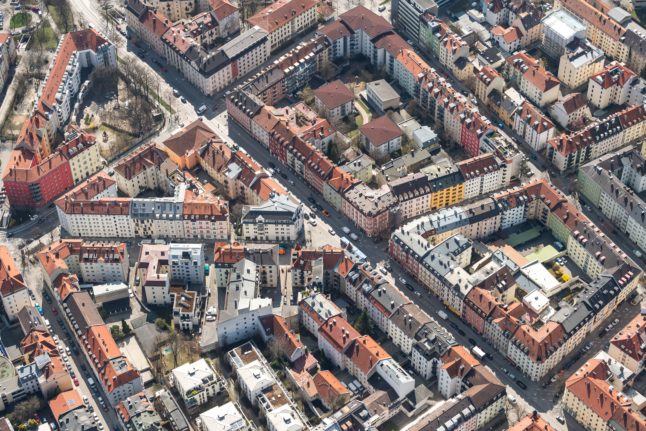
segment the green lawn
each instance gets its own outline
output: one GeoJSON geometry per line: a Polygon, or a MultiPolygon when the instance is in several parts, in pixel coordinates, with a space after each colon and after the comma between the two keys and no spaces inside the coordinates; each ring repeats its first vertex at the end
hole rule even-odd
{"type": "Polygon", "coordinates": [[[42,44],[42,47],[47,50],[53,50],[57,47],[58,39],[56,34],[51,26],[49,20],[45,20],[35,33],[32,39],[35,43],[42,44]]]}
{"type": "Polygon", "coordinates": [[[30,14],[26,12],[21,12],[12,16],[10,22],[10,27],[13,29],[24,27],[30,24],[32,17],[31,19],[31,14],[30,14]]]}

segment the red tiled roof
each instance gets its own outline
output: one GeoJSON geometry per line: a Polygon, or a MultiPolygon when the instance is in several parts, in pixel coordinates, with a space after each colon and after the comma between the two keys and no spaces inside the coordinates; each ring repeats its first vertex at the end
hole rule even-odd
{"type": "Polygon", "coordinates": [[[549,130],[554,128],[554,124],[547,117],[543,115],[541,111],[530,102],[526,100],[522,103],[520,112],[515,115],[519,115],[524,121],[526,121],[529,125],[536,133],[541,134],[549,130]]]}
{"type": "Polygon", "coordinates": [[[352,327],[348,321],[339,316],[328,318],[328,320],[319,328],[319,332],[338,352],[344,352],[355,339],[359,338],[362,335],[352,327]]]}
{"type": "Polygon", "coordinates": [[[73,410],[84,406],[80,393],[74,389],[61,393],[49,401],[49,406],[56,421],[66,413],[73,410]]]}
{"type": "Polygon", "coordinates": [[[293,20],[300,15],[317,6],[317,0],[278,0],[246,20],[251,24],[259,27],[270,33],[282,27],[293,20]]]}
{"type": "Polygon", "coordinates": [[[621,351],[636,361],[641,361],[644,357],[644,351],[643,346],[646,341],[646,316],[639,314],[632,320],[618,333],[610,340],[610,343],[616,346],[621,351]]]}
{"type": "Polygon", "coordinates": [[[349,396],[350,392],[333,373],[327,370],[321,370],[313,378],[313,382],[316,388],[318,394],[324,402],[325,404],[330,405],[334,404],[339,398],[349,396]]]}
{"type": "Polygon", "coordinates": [[[183,156],[192,151],[197,151],[211,139],[215,139],[220,140],[220,138],[204,123],[202,119],[197,119],[168,138],[162,143],[165,148],[179,156],[183,156]]]}
{"type": "Polygon", "coordinates": [[[238,11],[238,7],[234,5],[227,0],[209,0],[209,5],[215,16],[220,23],[224,19],[230,16],[238,11]]]}
{"type": "Polygon", "coordinates": [[[536,412],[535,412],[524,417],[519,421],[515,424],[508,428],[508,431],[555,431],[555,429],[547,422],[536,412]]]}
{"type": "Polygon", "coordinates": [[[391,357],[373,338],[367,335],[363,335],[355,340],[345,354],[364,374],[368,374],[377,364],[380,360],[390,359],[391,357]]]}
{"type": "Polygon", "coordinates": [[[8,296],[16,292],[26,289],[26,285],[24,281],[23,277],[13,259],[7,247],[3,245],[0,245],[0,294],[4,297],[8,296]]]}
{"type": "Polygon", "coordinates": [[[360,132],[375,146],[380,146],[398,137],[402,136],[402,133],[399,127],[386,115],[384,115],[365,124],[360,127],[360,132]]]}
{"type": "Polygon", "coordinates": [[[354,93],[340,80],[335,80],[320,87],[314,91],[315,97],[319,99],[327,109],[332,109],[353,101],[354,99],[354,93]]]}
{"type": "Polygon", "coordinates": [[[339,16],[339,19],[343,21],[349,28],[355,32],[361,30],[367,34],[371,39],[381,34],[392,30],[392,25],[384,18],[362,5],[359,5],[347,11],[339,16]]]}

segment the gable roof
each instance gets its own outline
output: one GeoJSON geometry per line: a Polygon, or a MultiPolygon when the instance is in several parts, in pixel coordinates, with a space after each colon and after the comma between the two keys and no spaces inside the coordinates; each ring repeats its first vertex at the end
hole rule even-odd
{"type": "Polygon", "coordinates": [[[403,133],[394,121],[390,119],[387,115],[383,115],[361,126],[359,130],[371,143],[373,145],[378,147],[398,137],[401,137],[403,133]]]}
{"type": "Polygon", "coordinates": [[[342,81],[337,79],[320,87],[314,91],[315,98],[316,96],[326,108],[331,109],[341,106],[354,100],[354,94],[342,81]]]}
{"type": "Polygon", "coordinates": [[[220,140],[219,136],[205,124],[201,118],[199,118],[178,131],[161,143],[169,150],[180,157],[192,151],[197,151],[211,139],[216,139],[220,140]]]}

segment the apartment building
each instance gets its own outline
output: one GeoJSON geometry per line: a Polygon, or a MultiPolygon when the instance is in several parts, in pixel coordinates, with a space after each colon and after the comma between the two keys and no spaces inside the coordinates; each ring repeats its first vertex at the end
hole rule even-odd
{"type": "Polygon", "coordinates": [[[287,196],[280,195],[271,197],[268,201],[258,206],[247,206],[243,207],[241,219],[242,227],[242,234],[246,241],[265,241],[276,242],[295,241],[299,238],[303,231],[303,209],[302,204],[293,203],[287,196]]]}
{"type": "Polygon", "coordinates": [[[594,430],[604,430],[617,424],[625,429],[640,429],[646,426],[646,419],[638,408],[633,408],[634,401],[621,391],[620,387],[616,387],[621,380],[615,376],[614,371],[607,361],[596,357],[589,360],[566,381],[562,401],[564,408],[576,421],[587,429],[594,430]]]}
{"type": "Polygon", "coordinates": [[[510,176],[506,174],[507,166],[498,159],[494,154],[488,153],[469,159],[457,163],[457,167],[464,179],[464,194],[463,199],[465,200],[480,196],[486,195],[509,184],[508,180],[510,176]]]}
{"type": "Polygon", "coordinates": [[[646,126],[646,113],[643,106],[632,106],[606,118],[600,122],[589,124],[584,129],[568,134],[563,134],[552,139],[548,142],[547,157],[557,169],[561,172],[584,164],[591,160],[618,149],[635,141],[644,134],[646,126]]]}
{"type": "Polygon", "coordinates": [[[71,388],[60,393],[48,402],[49,407],[56,422],[62,431],[70,431],[78,429],[89,430],[98,430],[99,422],[92,415],[87,405],[84,403],[80,393],[75,389],[71,388]]]}
{"type": "Polygon", "coordinates": [[[585,39],[575,39],[565,47],[564,53],[560,56],[557,77],[562,83],[571,89],[575,89],[581,87],[588,82],[591,77],[599,73],[603,70],[605,58],[603,51],[591,44],[585,39]]]}
{"type": "Polygon", "coordinates": [[[396,123],[391,120],[388,116],[384,115],[373,120],[363,125],[359,128],[362,144],[370,156],[376,159],[384,159],[394,152],[400,150],[403,133],[399,128],[396,123]]]}
{"type": "Polygon", "coordinates": [[[264,29],[268,34],[270,45],[270,51],[273,52],[297,35],[309,29],[315,25],[317,21],[317,2],[313,0],[280,0],[259,11],[247,20],[248,24],[264,29]]]}
{"type": "Polygon", "coordinates": [[[2,280],[2,284],[0,288],[0,295],[2,299],[2,305],[4,313],[9,321],[15,321],[23,307],[31,305],[31,301],[29,295],[27,286],[19,269],[6,246],[0,246],[0,280],[2,280]]]}
{"type": "Polygon", "coordinates": [[[20,385],[26,394],[40,394],[47,400],[62,392],[74,389],[74,384],[56,344],[54,340],[45,328],[32,328],[20,342],[19,347],[23,357],[23,365],[16,368],[16,373],[20,385]]]}
{"type": "Polygon", "coordinates": [[[640,249],[646,251],[646,229],[644,225],[645,219],[642,213],[646,207],[646,203],[641,199],[639,194],[646,189],[646,173],[644,169],[646,162],[641,154],[635,149],[629,148],[622,151],[609,154],[580,167],[578,174],[578,179],[583,182],[578,185],[579,189],[613,224],[617,229],[624,233],[640,249]]]}
{"type": "MultiPolygon", "coordinates": [[[[163,13],[164,9],[169,10],[163,7],[159,9],[147,7],[146,2],[139,0],[128,0],[126,7],[126,23],[129,31],[138,39],[153,50],[156,54],[164,58],[165,54],[162,39],[163,34],[170,28],[175,20],[168,18],[163,13]]],[[[166,2],[169,4],[173,2],[166,2]]]]}
{"type": "Polygon", "coordinates": [[[247,431],[253,426],[241,410],[240,406],[236,403],[230,401],[222,405],[214,407],[204,412],[199,415],[199,429],[202,431],[247,431]]]}
{"type": "Polygon", "coordinates": [[[155,409],[153,404],[143,392],[127,398],[119,404],[116,408],[118,418],[122,426],[128,430],[128,427],[134,431],[161,431],[161,418],[155,409]]]}
{"type": "Polygon", "coordinates": [[[610,356],[636,375],[639,375],[644,366],[644,359],[646,351],[644,344],[646,337],[645,319],[643,315],[638,315],[625,326],[616,335],[611,338],[608,353],[610,356]]]}
{"type": "Polygon", "coordinates": [[[335,80],[320,87],[314,91],[314,98],[316,109],[331,121],[337,121],[352,114],[354,110],[353,104],[354,100],[354,93],[340,80],[335,80]]]}
{"type": "Polygon", "coordinates": [[[171,371],[172,383],[182,398],[188,410],[193,411],[201,405],[205,404],[219,393],[225,388],[225,382],[223,378],[216,373],[205,359],[202,358],[192,363],[187,363],[175,368],[171,371]]]}
{"type": "Polygon", "coordinates": [[[177,21],[188,18],[196,13],[197,11],[198,4],[188,0],[141,0],[141,4],[150,8],[151,9],[156,10],[168,17],[172,21],[177,21]]]}
{"type": "Polygon", "coordinates": [[[124,243],[100,242],[89,242],[82,240],[64,239],[53,243],[37,255],[43,270],[45,282],[49,287],[60,274],[71,273],[76,274],[81,282],[97,284],[114,283],[124,283],[128,281],[129,267],[129,260],[127,248],[124,243]]]}
{"type": "MultiPolygon", "coordinates": [[[[55,58],[51,63],[46,76],[38,92],[39,97],[30,116],[24,123],[11,156],[4,169],[3,178],[7,194],[7,198],[12,206],[26,208],[40,208],[50,203],[62,193],[73,186],[74,180],[68,159],[70,155],[58,151],[52,152],[50,141],[56,132],[62,130],[68,120],[81,85],[81,74],[88,68],[107,68],[116,66],[116,47],[94,29],[87,29],[66,34],[61,38],[55,53],[55,58]]],[[[85,157],[89,154],[82,150],[80,157],[85,157]]]]}
{"type": "Polygon", "coordinates": [[[591,77],[588,84],[587,97],[590,104],[599,109],[605,109],[611,105],[627,105],[643,104],[644,100],[644,93],[645,86],[642,79],[624,65],[615,61],[607,65],[602,71],[591,77]]]}
{"type": "Polygon", "coordinates": [[[525,142],[537,152],[543,152],[547,147],[548,141],[554,137],[556,130],[553,123],[537,108],[529,101],[525,101],[521,106],[521,109],[516,111],[514,118],[514,123],[513,130],[525,140],[525,142]]]}
{"type": "Polygon", "coordinates": [[[578,40],[584,40],[586,37],[586,25],[575,16],[564,9],[559,9],[549,14],[542,20],[543,24],[542,42],[541,47],[546,54],[554,59],[560,58],[567,50],[567,46],[578,40]]]}
{"type": "Polygon", "coordinates": [[[416,45],[420,44],[420,28],[426,14],[437,14],[438,10],[438,4],[433,0],[395,0],[391,6],[391,19],[394,26],[409,40],[416,45]]]}
{"type": "Polygon", "coordinates": [[[558,99],[560,87],[560,81],[552,74],[540,65],[537,60],[528,55],[525,51],[521,51],[509,56],[506,60],[505,71],[507,76],[515,80],[521,93],[537,106],[542,108],[554,102],[558,99]]]}
{"type": "Polygon", "coordinates": [[[554,8],[566,10],[586,24],[586,35],[592,44],[600,49],[609,57],[626,64],[638,74],[642,72],[646,66],[646,51],[643,47],[645,37],[630,29],[625,28],[607,15],[604,10],[599,8],[585,0],[560,0],[555,3],[554,8]]]}
{"type": "Polygon", "coordinates": [[[548,110],[550,117],[563,128],[567,130],[577,130],[583,128],[592,116],[585,96],[581,93],[571,93],[550,106],[548,110]]]}
{"type": "Polygon", "coordinates": [[[204,249],[203,244],[196,243],[192,244],[178,243],[171,243],[169,246],[169,258],[171,281],[199,285],[204,284],[205,271],[204,268],[205,264],[204,249]]]}

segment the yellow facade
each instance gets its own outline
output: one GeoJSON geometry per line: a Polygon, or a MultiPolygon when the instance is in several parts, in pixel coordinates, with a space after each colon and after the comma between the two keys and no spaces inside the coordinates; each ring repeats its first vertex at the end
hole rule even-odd
{"type": "Polygon", "coordinates": [[[433,210],[446,207],[457,204],[463,201],[464,197],[464,183],[459,183],[438,191],[431,193],[430,204],[430,209],[433,210]]]}

